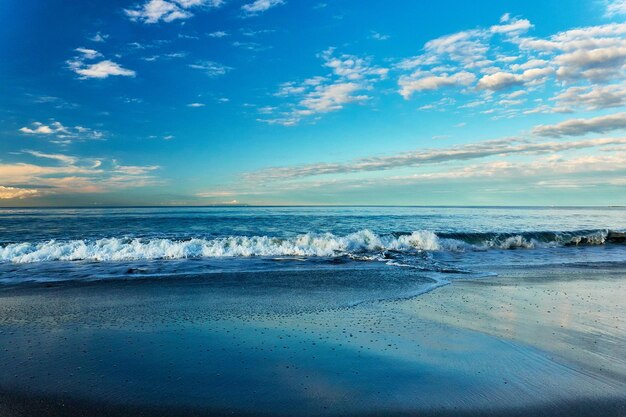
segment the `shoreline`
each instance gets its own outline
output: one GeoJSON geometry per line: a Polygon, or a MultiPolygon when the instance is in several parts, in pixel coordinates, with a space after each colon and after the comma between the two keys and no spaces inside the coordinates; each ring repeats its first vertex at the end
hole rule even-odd
{"type": "MultiPolygon", "coordinates": [[[[626,315],[618,300],[626,287],[626,267],[586,268],[578,266],[502,270],[501,276],[459,281],[409,299],[373,301],[350,307],[295,311],[267,308],[259,294],[235,292],[231,300],[206,283],[177,281],[142,283],[120,282],[78,287],[64,286],[0,292],[0,343],[8,360],[0,366],[0,412],[8,417],[39,415],[61,416],[184,415],[341,415],[370,416],[383,415],[468,416],[472,415],[555,416],[626,416],[626,366],[623,355],[626,315]],[[219,306],[224,303],[256,303],[258,307],[219,306]]],[[[370,271],[350,271],[345,275],[368,283],[370,271]]]]}
{"type": "Polygon", "coordinates": [[[626,357],[621,353],[626,347],[626,307],[622,299],[626,291],[626,272],[623,264],[596,264],[592,268],[576,264],[566,266],[529,267],[524,270],[517,268],[502,268],[496,277],[485,279],[461,279],[443,289],[447,294],[440,294],[436,291],[408,302],[409,308],[417,308],[421,317],[449,325],[455,325],[515,342],[537,347],[583,369],[592,370],[600,376],[608,375],[626,384],[626,357]],[[450,308],[441,307],[452,298],[456,300],[450,308]],[[498,293],[490,294],[495,289],[498,293]]]}

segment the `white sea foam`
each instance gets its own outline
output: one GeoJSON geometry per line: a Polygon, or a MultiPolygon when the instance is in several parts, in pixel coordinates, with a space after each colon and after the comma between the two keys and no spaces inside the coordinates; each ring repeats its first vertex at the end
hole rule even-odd
{"type": "Polygon", "coordinates": [[[406,252],[415,251],[458,251],[495,248],[500,249],[524,248],[528,249],[567,244],[603,244],[607,233],[601,233],[584,236],[569,237],[565,240],[540,241],[520,235],[487,238],[481,242],[470,244],[458,239],[442,238],[430,231],[416,231],[410,234],[400,235],[378,235],[367,229],[343,236],[338,236],[330,233],[318,234],[309,233],[287,238],[263,236],[234,236],[209,239],[197,238],[182,240],[169,239],[123,238],[108,238],[96,240],[80,240],[10,243],[0,247],[0,262],[28,263],[59,260],[64,261],[86,260],[95,261],[118,261],[223,257],[282,257],[329,257],[346,255],[366,259],[386,251],[406,252]]]}
{"type": "Polygon", "coordinates": [[[493,248],[506,249],[511,249],[520,248],[531,249],[537,247],[544,247],[551,246],[556,244],[556,242],[545,242],[541,243],[534,239],[528,239],[520,235],[516,235],[514,236],[510,236],[502,240],[490,240],[486,242],[484,246],[493,248]]]}
{"type": "Polygon", "coordinates": [[[578,235],[574,235],[570,233],[554,234],[556,235],[547,238],[545,233],[538,233],[536,237],[531,237],[520,235],[514,235],[502,238],[497,237],[486,240],[484,243],[477,245],[478,247],[504,249],[515,249],[520,248],[524,249],[547,248],[561,246],[594,245],[601,245],[606,243],[608,233],[607,229],[602,231],[589,232],[578,235]]]}
{"type": "Polygon", "coordinates": [[[18,263],[25,263],[58,260],[69,261],[79,260],[108,261],[163,259],[175,259],[209,257],[294,256],[309,257],[326,257],[377,251],[440,250],[442,241],[432,232],[424,231],[396,237],[390,235],[380,236],[366,229],[346,236],[337,236],[330,233],[320,234],[305,234],[283,239],[265,236],[237,236],[209,239],[196,238],[187,240],[124,238],[108,238],[91,241],[80,240],[62,241],[50,241],[34,243],[17,243],[0,246],[0,260],[18,263]]]}

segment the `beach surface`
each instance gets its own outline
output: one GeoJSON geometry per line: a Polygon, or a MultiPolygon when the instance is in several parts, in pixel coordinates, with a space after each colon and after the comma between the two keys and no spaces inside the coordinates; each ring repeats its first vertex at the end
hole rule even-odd
{"type": "Polygon", "coordinates": [[[340,269],[329,271],[288,271],[277,277],[262,273],[217,274],[200,278],[111,281],[4,287],[0,291],[0,416],[109,416],[316,415],[573,416],[626,416],[626,266],[567,266],[500,269],[497,276],[458,281],[411,298],[409,285],[405,297],[389,298],[384,285],[368,290],[367,282],[399,282],[415,272],[400,268],[340,269]],[[328,283],[351,278],[357,283],[342,293],[328,283]],[[310,287],[303,284],[311,274],[319,274],[310,287]],[[374,293],[374,298],[359,299],[364,293],[374,293]]]}

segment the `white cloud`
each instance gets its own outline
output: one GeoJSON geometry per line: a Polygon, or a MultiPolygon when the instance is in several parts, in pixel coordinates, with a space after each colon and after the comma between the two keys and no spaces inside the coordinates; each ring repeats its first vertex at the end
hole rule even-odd
{"type": "Polygon", "coordinates": [[[224,31],[217,31],[209,33],[206,35],[213,38],[220,38],[228,36],[228,33],[224,31]]]}
{"type": "Polygon", "coordinates": [[[590,133],[603,133],[616,130],[626,129],[626,113],[618,113],[587,119],[572,119],[553,125],[540,125],[535,127],[531,132],[538,136],[559,138],[567,136],[581,136],[590,133]]]}
{"type": "Polygon", "coordinates": [[[508,19],[503,22],[505,24],[491,26],[490,31],[494,33],[513,35],[518,35],[529,30],[533,26],[528,19],[524,19],[508,19]]]}
{"type": "Polygon", "coordinates": [[[581,107],[587,110],[595,110],[616,107],[620,107],[626,104],[626,85],[622,84],[617,85],[597,86],[571,87],[561,92],[553,98],[559,107],[581,107]]]}
{"type": "Polygon", "coordinates": [[[524,70],[534,68],[540,67],[544,67],[548,66],[549,62],[549,61],[542,59],[531,59],[521,64],[514,64],[510,66],[510,69],[514,71],[524,70]]]}
{"type": "Polygon", "coordinates": [[[623,46],[617,47],[617,46],[587,50],[583,49],[560,55],[555,58],[555,63],[560,66],[557,71],[558,77],[562,79],[574,79],[585,78],[591,81],[595,82],[607,80],[619,77],[623,75],[624,64],[626,64],[626,42],[623,46]]]}
{"type": "Polygon", "coordinates": [[[144,175],[161,168],[158,166],[131,166],[119,165],[116,160],[113,160],[112,172],[124,174],[132,176],[144,175]]]}
{"type": "Polygon", "coordinates": [[[237,194],[231,191],[211,191],[209,192],[200,192],[195,195],[202,198],[214,198],[218,197],[220,198],[237,196],[235,195],[237,194]]]}
{"type": "Polygon", "coordinates": [[[517,100],[509,99],[503,99],[501,100],[500,100],[496,103],[498,104],[505,107],[514,106],[521,104],[526,100],[522,100],[518,99],[517,100]]]}
{"type": "Polygon", "coordinates": [[[369,99],[367,95],[355,95],[354,93],[360,90],[361,86],[353,82],[346,82],[327,85],[318,86],[301,101],[300,105],[306,109],[302,111],[304,115],[308,110],[317,113],[324,113],[341,109],[347,103],[369,99]]]}
{"type": "MultiPolygon", "coordinates": [[[[356,94],[363,88],[360,84],[353,82],[341,82],[337,83],[323,84],[317,86],[303,96],[297,104],[295,109],[285,113],[282,117],[258,120],[271,124],[280,124],[286,126],[291,126],[296,124],[304,117],[340,110],[348,103],[364,101],[370,98],[364,94],[356,94]]],[[[266,114],[276,109],[275,107],[267,106],[260,109],[261,113],[266,114]]]]}
{"type": "Polygon", "coordinates": [[[427,56],[434,62],[439,62],[447,58],[453,61],[463,64],[468,67],[473,67],[476,62],[484,61],[485,56],[489,48],[486,42],[486,35],[484,31],[480,30],[470,30],[468,31],[463,31],[437,38],[427,42],[424,47],[427,56]]]}
{"type": "Polygon", "coordinates": [[[143,57],[141,59],[145,61],[152,62],[159,60],[167,60],[178,59],[183,58],[187,56],[187,52],[176,52],[174,53],[170,53],[160,54],[143,57]]]}
{"type": "Polygon", "coordinates": [[[445,87],[457,87],[463,89],[471,86],[478,78],[476,72],[494,72],[498,69],[492,69],[495,61],[487,56],[489,52],[489,40],[493,35],[489,30],[481,29],[474,29],[454,33],[433,39],[425,43],[422,54],[402,60],[396,67],[400,71],[412,71],[411,73],[400,75],[398,82],[400,95],[408,99],[415,92],[436,90],[445,87]]]}
{"type": "Polygon", "coordinates": [[[50,154],[28,150],[24,150],[23,154],[36,159],[35,163],[24,162],[0,163],[0,178],[6,178],[4,185],[0,189],[0,195],[5,195],[5,198],[26,198],[44,194],[85,193],[96,193],[120,189],[141,187],[161,183],[152,172],[159,170],[159,166],[133,166],[121,165],[115,160],[108,161],[95,158],[87,158],[61,154],[50,154]],[[21,188],[20,184],[35,184],[27,189],[21,188]]]}
{"type": "Polygon", "coordinates": [[[387,40],[391,37],[389,35],[383,34],[373,31],[372,30],[370,37],[372,39],[382,41],[387,40]]]}
{"type": "Polygon", "coordinates": [[[327,79],[324,77],[319,77],[320,82],[316,84],[309,84],[305,81],[304,83],[300,84],[293,82],[288,82],[281,84],[279,90],[275,94],[275,96],[280,97],[284,97],[301,94],[308,90],[309,85],[317,85],[327,79]]]}
{"type": "MultiPolygon", "coordinates": [[[[493,118],[509,117],[536,112],[568,112],[573,107],[596,109],[620,105],[622,92],[599,87],[607,84],[616,85],[626,80],[626,22],[576,28],[541,38],[530,37],[525,33],[534,26],[526,19],[513,17],[507,13],[500,18],[500,23],[489,27],[462,31],[436,38],[425,43],[421,54],[400,61],[395,67],[398,72],[398,92],[405,98],[410,98],[416,92],[452,88],[486,107],[506,103],[511,104],[514,97],[495,98],[494,94],[508,94],[505,90],[515,88],[526,93],[541,91],[539,87],[560,88],[564,83],[575,84],[566,96],[561,96],[557,101],[557,106],[551,107],[544,103],[524,112],[499,106],[483,109],[484,114],[493,114],[493,118]],[[583,93],[583,97],[576,99],[571,95],[576,92],[583,93]],[[598,97],[601,91],[604,97],[598,97]]],[[[459,108],[469,108],[471,103],[460,103],[459,108]]]]}
{"type": "Polygon", "coordinates": [[[253,3],[244,4],[241,8],[247,15],[251,16],[256,15],[276,6],[284,4],[286,2],[283,0],[255,0],[253,3]]]}
{"type": "Polygon", "coordinates": [[[505,94],[502,96],[508,99],[515,99],[528,94],[528,92],[524,90],[519,90],[511,93],[505,94]]]}
{"type": "Polygon", "coordinates": [[[443,97],[441,99],[419,107],[418,110],[432,110],[445,111],[447,108],[456,104],[456,100],[452,98],[448,97],[443,97]]]}
{"type": "Polygon", "coordinates": [[[556,74],[560,80],[570,81],[585,80],[592,83],[602,83],[618,78],[623,78],[626,61],[626,23],[610,23],[612,24],[584,27],[560,32],[545,39],[527,38],[515,39],[521,49],[528,51],[537,51],[543,54],[555,54],[552,60],[557,69],[556,74]]]}
{"type": "Polygon", "coordinates": [[[265,170],[248,174],[245,181],[220,191],[201,193],[204,197],[212,197],[245,196],[277,194],[286,192],[322,190],[326,193],[333,192],[344,192],[351,189],[366,189],[376,187],[384,187],[410,185],[438,184],[468,186],[481,184],[481,191],[485,191],[482,184],[496,184],[501,181],[505,188],[511,184],[507,182],[514,178],[517,184],[524,184],[524,188],[565,188],[593,186],[626,186],[626,178],[616,177],[616,173],[626,174],[626,145],[610,146],[605,144],[614,141],[624,143],[625,138],[601,140],[597,141],[600,153],[595,155],[586,154],[590,150],[584,146],[568,149],[559,148],[558,154],[548,151],[528,154],[529,158],[522,160],[518,157],[508,159],[506,154],[496,155],[494,160],[481,161],[470,165],[460,165],[449,162],[440,167],[435,163],[428,165],[407,168],[394,175],[383,175],[379,173],[368,176],[363,175],[338,177],[337,175],[307,179],[307,175],[296,177],[264,177],[265,170]],[[604,152],[617,146],[623,146],[619,151],[604,152]]]}
{"type": "Polygon", "coordinates": [[[263,44],[256,42],[247,42],[235,41],[231,43],[234,46],[242,49],[251,51],[258,52],[272,48],[272,46],[264,46],[263,44]]]}
{"type": "Polygon", "coordinates": [[[95,78],[102,79],[111,76],[118,76],[135,77],[136,73],[132,70],[124,68],[117,63],[110,60],[106,60],[91,64],[86,64],[80,61],[70,61],[69,64],[70,68],[83,79],[90,78],[95,78]]]}
{"type": "Polygon", "coordinates": [[[323,175],[381,171],[405,167],[417,167],[454,161],[458,162],[498,156],[551,154],[562,151],[588,149],[616,145],[626,145],[626,138],[604,138],[564,142],[541,142],[517,138],[509,138],[474,143],[446,148],[428,149],[420,149],[388,156],[364,158],[342,163],[317,163],[298,166],[269,168],[264,170],[247,174],[243,177],[250,181],[279,181],[323,175]]]}
{"type": "Polygon", "coordinates": [[[543,68],[532,68],[527,70],[520,74],[515,74],[504,72],[497,72],[493,74],[483,76],[479,81],[477,85],[477,89],[485,89],[493,91],[497,91],[524,84],[544,79],[548,76],[554,73],[554,69],[547,67],[543,68]]]}
{"type": "Polygon", "coordinates": [[[0,200],[5,199],[22,199],[37,196],[39,192],[37,189],[27,188],[18,188],[14,187],[0,186],[0,200]]]}
{"type": "Polygon", "coordinates": [[[100,32],[97,32],[96,34],[89,38],[88,39],[94,42],[96,42],[101,43],[106,41],[109,37],[109,35],[108,34],[104,34],[100,32]]]}
{"type": "Polygon", "coordinates": [[[140,6],[138,6],[134,9],[126,9],[124,10],[127,16],[132,20],[142,22],[148,24],[153,24],[160,21],[169,22],[179,19],[185,19],[190,18],[194,14],[185,10],[175,3],[163,0],[149,0],[149,1],[140,6]]]}
{"type": "Polygon", "coordinates": [[[359,80],[369,76],[375,76],[383,79],[387,77],[388,70],[387,68],[383,68],[371,66],[368,60],[354,55],[344,54],[337,57],[333,56],[335,49],[333,48],[329,48],[320,55],[324,61],[324,66],[331,68],[334,74],[340,77],[350,80],[359,80]]]}
{"type": "Polygon", "coordinates": [[[626,153],[611,155],[595,155],[575,156],[567,158],[559,155],[553,155],[536,159],[530,162],[506,161],[502,160],[471,165],[453,170],[390,177],[377,181],[381,183],[421,183],[425,181],[445,181],[471,179],[488,179],[492,178],[503,179],[531,177],[537,177],[539,181],[537,185],[543,187],[566,188],[579,187],[587,184],[602,185],[611,184],[622,185],[618,179],[605,177],[597,178],[572,178],[571,174],[583,174],[620,171],[624,169],[623,165],[626,161],[626,153]],[[562,175],[566,175],[565,179],[551,179],[562,175]]]}
{"type": "Polygon", "coordinates": [[[187,104],[187,107],[197,108],[202,107],[206,106],[205,105],[204,103],[200,103],[194,102],[195,103],[191,103],[187,104]]]}
{"type": "Polygon", "coordinates": [[[557,33],[545,39],[529,38],[519,38],[514,41],[524,50],[536,50],[546,52],[564,51],[564,52],[582,49],[591,49],[614,46],[618,46],[623,44],[623,37],[626,33],[626,23],[611,23],[611,24],[583,27],[569,30],[557,33]]]}
{"type": "Polygon", "coordinates": [[[81,48],[77,48],[74,50],[82,54],[84,59],[94,59],[103,55],[96,50],[79,47],[81,48]]]}
{"type": "Polygon", "coordinates": [[[100,131],[80,126],[67,127],[57,121],[54,121],[48,125],[40,122],[34,122],[30,127],[24,126],[18,130],[24,134],[29,135],[52,136],[58,139],[65,141],[82,140],[98,140],[104,138],[104,133],[100,131]]]}
{"type": "Polygon", "coordinates": [[[59,131],[63,131],[65,129],[59,122],[54,122],[51,127],[42,123],[38,122],[34,122],[32,128],[27,127],[23,127],[18,130],[21,132],[27,134],[45,135],[49,135],[59,131]]]}
{"type": "Polygon", "coordinates": [[[275,33],[277,31],[274,29],[261,29],[257,30],[247,29],[241,28],[240,31],[243,36],[250,37],[256,37],[260,35],[271,33],[275,33]]]}
{"type": "Polygon", "coordinates": [[[274,112],[277,108],[272,106],[266,106],[258,108],[258,112],[262,114],[270,114],[274,112]]]}
{"type": "Polygon", "coordinates": [[[440,75],[435,75],[418,71],[411,75],[402,77],[398,81],[400,88],[399,93],[407,100],[415,92],[419,92],[427,90],[435,90],[443,87],[458,86],[467,86],[473,83],[476,79],[475,75],[467,71],[463,71],[453,74],[444,73],[440,75]]]}
{"type": "Polygon", "coordinates": [[[228,72],[234,68],[232,68],[227,66],[213,61],[199,61],[188,66],[194,69],[200,70],[210,77],[215,77],[224,75],[228,72]]]}
{"type": "Polygon", "coordinates": [[[188,9],[197,8],[201,6],[212,7],[219,7],[225,2],[222,0],[149,0],[144,3],[133,8],[124,10],[125,14],[133,21],[149,24],[154,24],[161,21],[168,22],[187,19],[194,15],[188,9]]]}
{"type": "Polygon", "coordinates": [[[606,7],[606,15],[610,17],[626,14],[626,0],[608,0],[606,7]]]}
{"type": "Polygon", "coordinates": [[[73,59],[67,61],[68,67],[83,79],[92,78],[97,78],[102,79],[111,76],[122,76],[133,77],[136,75],[135,71],[124,68],[120,65],[110,60],[105,60],[95,63],[89,63],[87,62],[103,56],[96,50],[84,48],[78,48],[75,50],[81,54],[73,59]]]}
{"type": "Polygon", "coordinates": [[[187,9],[188,8],[206,5],[210,7],[218,7],[222,6],[225,2],[225,0],[173,0],[182,7],[187,9]]]}
{"type": "Polygon", "coordinates": [[[30,150],[24,150],[23,152],[39,158],[51,159],[59,162],[64,165],[71,166],[76,164],[78,158],[63,154],[51,154],[30,150]]]}
{"type": "Polygon", "coordinates": [[[261,113],[270,116],[258,120],[265,123],[289,126],[297,124],[304,118],[317,116],[344,108],[346,104],[357,102],[364,102],[370,98],[366,92],[372,88],[372,84],[386,77],[389,69],[373,66],[370,59],[348,54],[335,55],[335,48],[330,48],[318,55],[323,61],[323,66],[331,70],[327,76],[315,76],[298,83],[294,82],[283,83],[274,96],[296,101],[282,106],[263,106],[261,113]]]}

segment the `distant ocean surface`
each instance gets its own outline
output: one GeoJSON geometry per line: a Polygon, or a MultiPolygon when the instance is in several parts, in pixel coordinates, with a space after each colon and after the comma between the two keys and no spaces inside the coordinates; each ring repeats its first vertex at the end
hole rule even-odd
{"type": "Polygon", "coordinates": [[[439,285],[459,277],[486,276],[503,266],[614,263],[626,262],[626,247],[622,232],[626,231],[626,208],[561,208],[543,207],[529,208],[421,207],[186,207],[178,208],[0,209],[0,284],[20,284],[63,281],[83,281],[169,277],[182,279],[226,272],[319,271],[377,268],[406,269],[439,285]]]}

